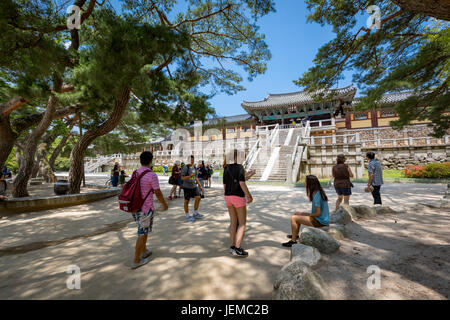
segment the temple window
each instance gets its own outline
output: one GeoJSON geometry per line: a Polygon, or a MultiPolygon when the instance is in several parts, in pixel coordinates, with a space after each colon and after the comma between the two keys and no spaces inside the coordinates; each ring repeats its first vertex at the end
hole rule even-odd
{"type": "Polygon", "coordinates": [[[395,117],[396,115],[395,111],[391,110],[382,110],[381,113],[381,118],[388,118],[395,117]]]}
{"type": "Polygon", "coordinates": [[[364,120],[368,119],[367,112],[359,112],[361,113],[356,113],[354,114],[355,120],[364,120]]]}

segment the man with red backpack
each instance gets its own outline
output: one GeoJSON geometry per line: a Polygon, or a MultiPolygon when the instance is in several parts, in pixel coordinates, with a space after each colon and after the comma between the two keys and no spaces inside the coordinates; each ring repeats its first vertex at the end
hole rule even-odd
{"type": "Polygon", "coordinates": [[[163,211],[168,211],[168,206],[160,189],[159,184],[158,176],[150,169],[152,165],[153,154],[147,151],[140,154],[140,160],[142,167],[134,172],[132,177],[129,182],[125,185],[123,190],[119,198],[120,208],[125,211],[132,213],[134,219],[138,226],[138,238],[136,242],[135,255],[131,269],[136,269],[146,264],[150,261],[150,256],[153,251],[147,249],[147,241],[148,233],[152,231],[154,212],[153,194],[155,194],[160,202],[163,206],[163,211]]]}

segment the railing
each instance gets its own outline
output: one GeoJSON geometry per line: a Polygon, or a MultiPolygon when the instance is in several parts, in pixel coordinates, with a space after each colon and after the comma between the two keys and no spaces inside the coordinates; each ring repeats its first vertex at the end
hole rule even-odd
{"type": "Polygon", "coordinates": [[[257,155],[257,151],[261,140],[259,138],[257,141],[250,151],[248,156],[244,163],[244,168],[246,169],[250,169],[253,164],[255,160],[257,155]]]}
{"type": "Polygon", "coordinates": [[[369,148],[392,147],[412,147],[432,145],[446,145],[450,144],[450,136],[446,136],[442,138],[422,137],[412,138],[414,137],[404,138],[382,139],[361,140],[359,132],[354,134],[326,136],[322,136],[310,137],[309,140],[310,145],[325,145],[346,144],[350,144],[361,143],[362,148],[369,148]]]}
{"type": "Polygon", "coordinates": [[[275,125],[259,126],[256,127],[256,131],[257,133],[262,132],[268,132],[276,128],[277,127],[279,127],[279,124],[277,124],[275,125]]]}
{"type": "Polygon", "coordinates": [[[310,135],[311,131],[310,122],[308,121],[303,129],[301,134],[297,138],[296,144],[295,144],[292,156],[291,163],[287,165],[291,166],[292,170],[287,170],[287,172],[291,174],[291,177],[288,177],[288,181],[291,179],[296,180],[299,172],[304,152],[309,142],[310,135]],[[302,146],[299,147],[300,143],[302,146]]]}
{"type": "Polygon", "coordinates": [[[107,164],[113,160],[116,159],[120,159],[122,158],[122,154],[113,154],[115,155],[103,156],[90,160],[92,161],[86,164],[85,165],[85,172],[88,173],[93,172],[99,168],[100,167],[107,164]]]}
{"type": "Polygon", "coordinates": [[[311,145],[315,145],[319,144],[323,145],[330,144],[342,144],[355,143],[359,143],[360,141],[360,137],[359,133],[355,133],[357,134],[340,135],[324,136],[313,136],[309,137],[309,144],[311,145]],[[316,140],[318,140],[322,143],[316,143],[316,140]]]}
{"type": "Polygon", "coordinates": [[[333,118],[330,119],[313,121],[310,121],[310,125],[312,128],[323,127],[335,127],[336,125],[336,120],[333,118]]]}
{"type": "Polygon", "coordinates": [[[375,148],[384,147],[416,147],[434,145],[446,145],[450,144],[450,136],[444,136],[443,138],[421,137],[415,138],[411,137],[407,138],[382,139],[366,140],[362,142],[362,147],[365,148],[377,147],[375,148]]]}
{"type": "Polygon", "coordinates": [[[277,137],[279,134],[280,129],[280,125],[278,124],[277,124],[274,129],[273,131],[272,129],[269,139],[268,143],[272,148],[274,143],[275,142],[277,137]]]}

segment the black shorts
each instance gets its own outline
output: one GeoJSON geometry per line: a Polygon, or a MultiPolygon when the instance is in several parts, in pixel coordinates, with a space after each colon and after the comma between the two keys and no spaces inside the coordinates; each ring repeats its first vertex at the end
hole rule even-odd
{"type": "Polygon", "coordinates": [[[190,200],[192,198],[200,197],[200,192],[199,194],[198,188],[189,189],[187,188],[183,188],[184,194],[185,201],[186,200],[190,200]]]}
{"type": "Polygon", "coordinates": [[[336,193],[341,196],[341,195],[346,196],[351,196],[352,194],[352,189],[350,188],[336,188],[335,186],[336,193]]]}

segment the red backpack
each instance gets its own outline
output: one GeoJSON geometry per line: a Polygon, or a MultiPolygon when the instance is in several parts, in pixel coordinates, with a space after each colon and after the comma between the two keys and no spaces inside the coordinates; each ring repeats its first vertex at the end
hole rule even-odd
{"type": "Polygon", "coordinates": [[[138,176],[137,171],[134,171],[132,177],[124,186],[121,193],[118,197],[120,210],[130,213],[134,213],[140,210],[153,189],[150,189],[148,193],[144,198],[141,193],[141,184],[140,184],[142,177],[152,171],[150,169],[145,171],[138,176]]]}

